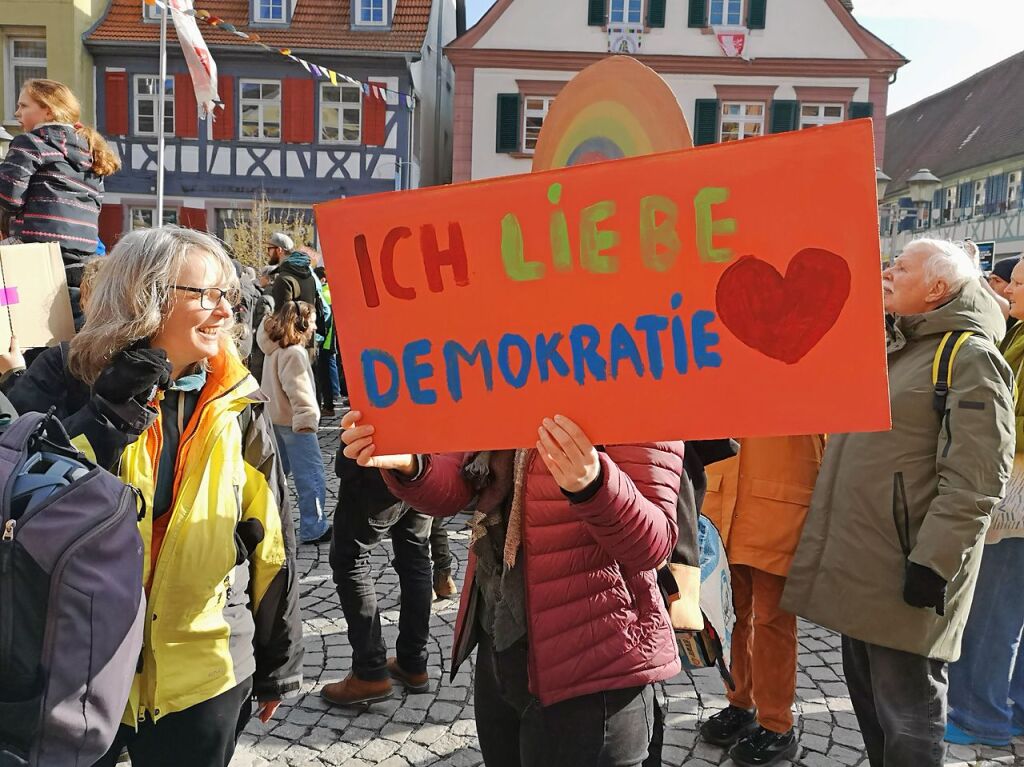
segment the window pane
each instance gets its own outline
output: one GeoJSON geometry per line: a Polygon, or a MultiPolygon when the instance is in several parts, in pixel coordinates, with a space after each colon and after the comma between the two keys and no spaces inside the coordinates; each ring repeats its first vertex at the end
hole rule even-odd
{"type": "Polygon", "coordinates": [[[813,117],[818,115],[818,109],[817,105],[801,105],[801,115],[805,117],[813,117]]]}
{"type": "Polygon", "coordinates": [[[837,106],[826,106],[824,109],[824,113],[826,117],[835,118],[841,118],[843,110],[841,106],[835,105],[837,106]]]}
{"type": "Polygon", "coordinates": [[[326,85],[322,87],[321,97],[322,102],[331,103],[340,103],[340,87],[336,86],[328,86],[326,85]]]}
{"type": "Polygon", "coordinates": [[[733,116],[741,114],[742,105],[738,104],[727,103],[723,105],[723,115],[733,116]]]}
{"type": "Polygon", "coordinates": [[[343,120],[343,136],[346,141],[358,141],[360,137],[361,119],[361,113],[357,110],[345,110],[343,120]]]}
{"type": "Polygon", "coordinates": [[[526,102],[526,109],[532,111],[543,111],[545,104],[544,99],[540,98],[528,98],[526,102]]]}
{"type": "Polygon", "coordinates": [[[145,117],[153,117],[155,114],[155,101],[148,99],[140,99],[136,104],[137,113],[140,118],[145,117]]]}
{"type": "Polygon", "coordinates": [[[241,134],[243,138],[255,138],[259,137],[258,124],[243,122],[241,128],[241,134]]]}
{"type": "Polygon", "coordinates": [[[13,40],[12,53],[15,58],[23,58],[46,59],[46,44],[45,40],[13,40]]]}
{"type": "Polygon", "coordinates": [[[761,135],[761,123],[745,123],[744,138],[756,137],[761,135]]]}
{"type": "Polygon", "coordinates": [[[339,113],[337,109],[329,107],[321,108],[321,136],[327,140],[337,140],[339,135],[339,113]]]}
{"type": "Polygon", "coordinates": [[[155,78],[136,78],[136,92],[140,95],[153,95],[156,91],[156,82],[155,78]]]}
{"type": "Polygon", "coordinates": [[[343,87],[342,92],[342,101],[346,103],[361,103],[361,92],[359,88],[353,87],[343,87]]]}
{"type": "Polygon", "coordinates": [[[260,96],[260,84],[242,81],[241,94],[243,99],[258,99],[260,96]]]}
{"type": "Polygon", "coordinates": [[[740,138],[739,129],[739,124],[734,122],[724,123],[723,122],[721,134],[721,141],[724,142],[737,140],[740,138]]]}
{"type": "Polygon", "coordinates": [[[763,114],[764,106],[761,104],[746,104],[745,114],[748,116],[759,116],[763,114]]]}
{"type": "Polygon", "coordinates": [[[262,98],[268,100],[277,100],[280,96],[280,84],[262,84],[262,98]]]}
{"type": "Polygon", "coordinates": [[[265,105],[263,108],[263,117],[264,123],[270,122],[279,123],[280,121],[280,107],[275,105],[265,105]]]}
{"type": "Polygon", "coordinates": [[[140,115],[138,119],[138,131],[141,133],[155,133],[155,121],[153,116],[142,116],[140,115]]]}
{"type": "Polygon", "coordinates": [[[629,23],[639,23],[641,19],[641,0],[629,0],[629,23]]]}
{"type": "Polygon", "coordinates": [[[275,123],[268,123],[264,122],[264,131],[263,136],[266,138],[276,139],[280,138],[280,126],[275,123]]]}
{"type": "Polygon", "coordinates": [[[19,65],[14,67],[14,91],[16,96],[20,92],[25,82],[31,79],[43,79],[47,77],[47,71],[45,67],[32,67],[19,65]]]}

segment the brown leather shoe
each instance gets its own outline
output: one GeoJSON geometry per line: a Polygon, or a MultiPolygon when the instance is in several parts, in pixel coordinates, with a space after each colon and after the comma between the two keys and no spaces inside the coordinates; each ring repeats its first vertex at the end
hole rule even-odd
{"type": "Polygon", "coordinates": [[[413,674],[405,671],[398,665],[397,658],[388,658],[387,667],[392,678],[400,682],[410,693],[424,693],[429,691],[430,687],[428,674],[424,672],[420,674],[413,674]]]}
{"type": "Polygon", "coordinates": [[[442,571],[434,574],[433,588],[436,599],[449,599],[453,598],[458,594],[458,590],[454,581],[449,571],[442,571]]]}
{"type": "Polygon", "coordinates": [[[391,697],[392,689],[392,682],[388,679],[369,681],[360,679],[352,673],[342,681],[323,686],[321,696],[330,703],[339,706],[347,706],[357,704],[366,704],[386,700],[391,697]]]}

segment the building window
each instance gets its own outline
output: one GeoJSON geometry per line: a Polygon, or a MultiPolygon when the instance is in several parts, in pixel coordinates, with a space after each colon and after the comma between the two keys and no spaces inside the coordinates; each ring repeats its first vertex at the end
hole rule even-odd
{"type": "MultiPolygon", "coordinates": [[[[159,77],[150,75],[138,75],[134,78],[135,88],[135,120],[134,131],[135,135],[156,135],[156,128],[158,117],[159,91],[159,77]]],[[[167,78],[165,98],[164,129],[165,135],[174,135],[174,78],[167,78]]]]}
{"type": "Polygon", "coordinates": [[[943,203],[941,219],[944,223],[953,220],[953,211],[956,205],[957,190],[956,186],[946,187],[943,196],[943,203]]]}
{"type": "Polygon", "coordinates": [[[640,24],[642,20],[642,0],[611,0],[609,20],[611,24],[640,24]]]}
{"type": "MultiPolygon", "coordinates": [[[[130,230],[153,228],[156,217],[156,209],[147,207],[130,207],[130,230]]],[[[165,209],[163,213],[163,224],[178,224],[178,213],[176,209],[165,209]]]]}
{"type": "Polygon", "coordinates": [[[253,0],[255,13],[255,21],[258,22],[282,23],[286,21],[284,5],[285,0],[253,0]]]}
{"type": "Polygon", "coordinates": [[[722,107],[720,134],[722,142],[740,140],[764,135],[764,119],[765,107],[763,102],[723,102],[722,107]]]}
{"type": "Polygon", "coordinates": [[[242,139],[261,141],[281,141],[281,87],[279,81],[241,80],[241,129],[240,134],[242,139]]]}
{"type": "Polygon", "coordinates": [[[7,98],[7,109],[8,117],[13,118],[19,94],[25,82],[31,79],[47,77],[47,46],[45,38],[11,38],[8,43],[6,54],[9,64],[7,71],[11,74],[8,80],[9,90],[7,98]]]}
{"type": "Polygon", "coordinates": [[[1018,207],[1021,196],[1021,188],[1022,172],[1013,172],[1008,175],[1008,181],[1006,205],[1006,210],[1011,210],[1018,207]]]}
{"type": "Polygon", "coordinates": [[[974,182],[973,214],[979,214],[983,212],[986,201],[986,181],[984,180],[974,182]]]}
{"type": "Polygon", "coordinates": [[[356,23],[362,25],[383,25],[386,23],[385,12],[385,4],[387,0],[358,0],[357,5],[357,12],[356,23]]]}
{"type": "Polygon", "coordinates": [[[711,0],[710,15],[710,26],[741,26],[742,22],[743,0],[711,0]]]}
{"type": "Polygon", "coordinates": [[[800,129],[842,122],[844,118],[844,107],[840,104],[801,104],[800,129]]]}
{"type": "MultiPolygon", "coordinates": [[[[158,21],[161,19],[163,12],[163,8],[154,2],[147,2],[147,0],[143,0],[143,19],[151,21],[158,21]]],[[[168,9],[168,20],[171,21],[171,15],[168,9]]]]}
{"type": "Polygon", "coordinates": [[[320,141],[324,143],[361,143],[362,110],[362,92],[360,86],[340,85],[336,86],[324,83],[321,85],[320,116],[320,141]]]}
{"type": "Polygon", "coordinates": [[[523,123],[523,135],[522,146],[524,152],[532,153],[536,147],[547,112],[554,101],[554,97],[526,96],[523,123]]]}

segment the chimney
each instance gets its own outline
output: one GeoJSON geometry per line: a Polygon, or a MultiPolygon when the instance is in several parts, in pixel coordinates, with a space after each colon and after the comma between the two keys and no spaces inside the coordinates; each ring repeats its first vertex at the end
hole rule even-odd
{"type": "Polygon", "coordinates": [[[466,30],[466,0],[456,0],[456,37],[461,36],[466,30]]]}

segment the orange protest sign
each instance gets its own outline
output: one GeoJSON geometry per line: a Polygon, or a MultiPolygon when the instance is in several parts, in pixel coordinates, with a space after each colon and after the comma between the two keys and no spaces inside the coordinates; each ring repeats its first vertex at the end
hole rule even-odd
{"type": "Polygon", "coordinates": [[[532,446],[542,418],[559,412],[577,421],[596,444],[672,439],[797,434],[890,428],[880,282],[871,122],[857,121],[759,139],[465,184],[335,201],[316,208],[330,281],[341,351],[353,405],[377,428],[378,453],[489,449],[532,446]]]}

